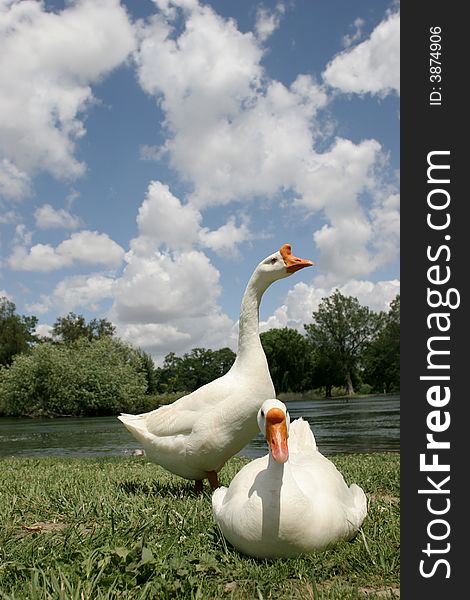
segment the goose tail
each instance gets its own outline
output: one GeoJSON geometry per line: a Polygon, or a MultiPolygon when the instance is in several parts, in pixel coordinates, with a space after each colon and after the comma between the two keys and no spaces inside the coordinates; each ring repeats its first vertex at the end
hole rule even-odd
{"type": "Polygon", "coordinates": [[[212,511],[215,518],[217,518],[222,508],[224,501],[225,496],[228,490],[228,488],[222,486],[218,488],[213,492],[212,497],[212,511]]]}
{"type": "Polygon", "coordinates": [[[123,413],[117,417],[124,425],[128,430],[129,432],[133,434],[136,439],[142,443],[148,440],[148,432],[146,424],[146,414],[139,415],[135,415],[123,413]]]}
{"type": "Polygon", "coordinates": [[[309,423],[301,417],[291,423],[289,429],[289,439],[288,437],[289,452],[296,453],[308,451],[313,451],[317,450],[317,447],[314,435],[310,427],[309,423]]]}
{"type": "Polygon", "coordinates": [[[352,517],[351,521],[353,522],[354,528],[357,531],[362,524],[367,514],[367,498],[362,488],[353,482],[349,488],[352,496],[353,504],[352,513],[352,517]]]}

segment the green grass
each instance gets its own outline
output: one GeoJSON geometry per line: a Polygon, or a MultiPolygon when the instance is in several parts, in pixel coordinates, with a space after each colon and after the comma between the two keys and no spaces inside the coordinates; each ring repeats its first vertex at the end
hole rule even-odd
{"type": "MultiPolygon", "coordinates": [[[[349,483],[354,481],[362,486],[370,500],[369,513],[360,532],[353,541],[340,543],[335,548],[294,559],[257,560],[241,555],[226,543],[212,520],[209,492],[197,497],[193,495],[191,483],[170,474],[141,458],[74,459],[70,458],[13,458],[0,461],[0,599],[57,600],[163,599],[170,598],[197,599],[342,599],[365,598],[372,600],[393,598],[399,587],[399,454],[364,454],[338,456],[333,459],[349,483]]],[[[221,472],[221,483],[226,485],[246,461],[234,457],[221,472]]]]}

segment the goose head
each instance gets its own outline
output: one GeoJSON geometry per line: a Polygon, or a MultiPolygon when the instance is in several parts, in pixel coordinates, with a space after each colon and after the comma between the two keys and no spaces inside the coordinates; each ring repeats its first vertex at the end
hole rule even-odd
{"type": "Polygon", "coordinates": [[[288,441],[288,434],[290,422],[289,414],[284,403],[276,399],[268,399],[263,404],[258,412],[258,423],[260,430],[264,435],[268,444],[272,458],[279,464],[285,463],[289,459],[288,441]]]}
{"type": "Polygon", "coordinates": [[[255,271],[257,275],[264,283],[268,285],[277,280],[290,276],[295,272],[305,267],[311,266],[315,263],[307,259],[299,258],[293,255],[290,244],[284,244],[278,251],[272,254],[261,261],[255,271]]]}

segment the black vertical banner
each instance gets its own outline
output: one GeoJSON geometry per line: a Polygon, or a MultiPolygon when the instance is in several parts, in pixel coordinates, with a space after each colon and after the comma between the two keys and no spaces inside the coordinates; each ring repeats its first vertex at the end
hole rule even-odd
{"type": "Polygon", "coordinates": [[[468,133],[468,111],[464,107],[469,71],[469,27],[463,13],[464,3],[435,1],[405,2],[401,4],[401,218],[401,349],[402,371],[401,396],[401,466],[402,482],[401,545],[402,599],[426,598],[426,600],[468,597],[468,552],[465,542],[470,533],[468,485],[470,426],[468,415],[469,393],[463,386],[470,375],[468,284],[470,256],[470,219],[467,208],[470,203],[464,180],[470,172],[464,141],[468,133]]]}

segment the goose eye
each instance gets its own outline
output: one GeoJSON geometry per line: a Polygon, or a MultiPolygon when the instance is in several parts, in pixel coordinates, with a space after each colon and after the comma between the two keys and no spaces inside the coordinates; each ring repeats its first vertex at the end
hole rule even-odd
{"type": "Polygon", "coordinates": [[[261,417],[265,418],[264,417],[265,415],[264,410],[261,410],[261,417]]]}
{"type": "Polygon", "coordinates": [[[277,258],[276,257],[273,257],[272,259],[271,257],[270,264],[275,264],[277,262],[277,258]]]}

